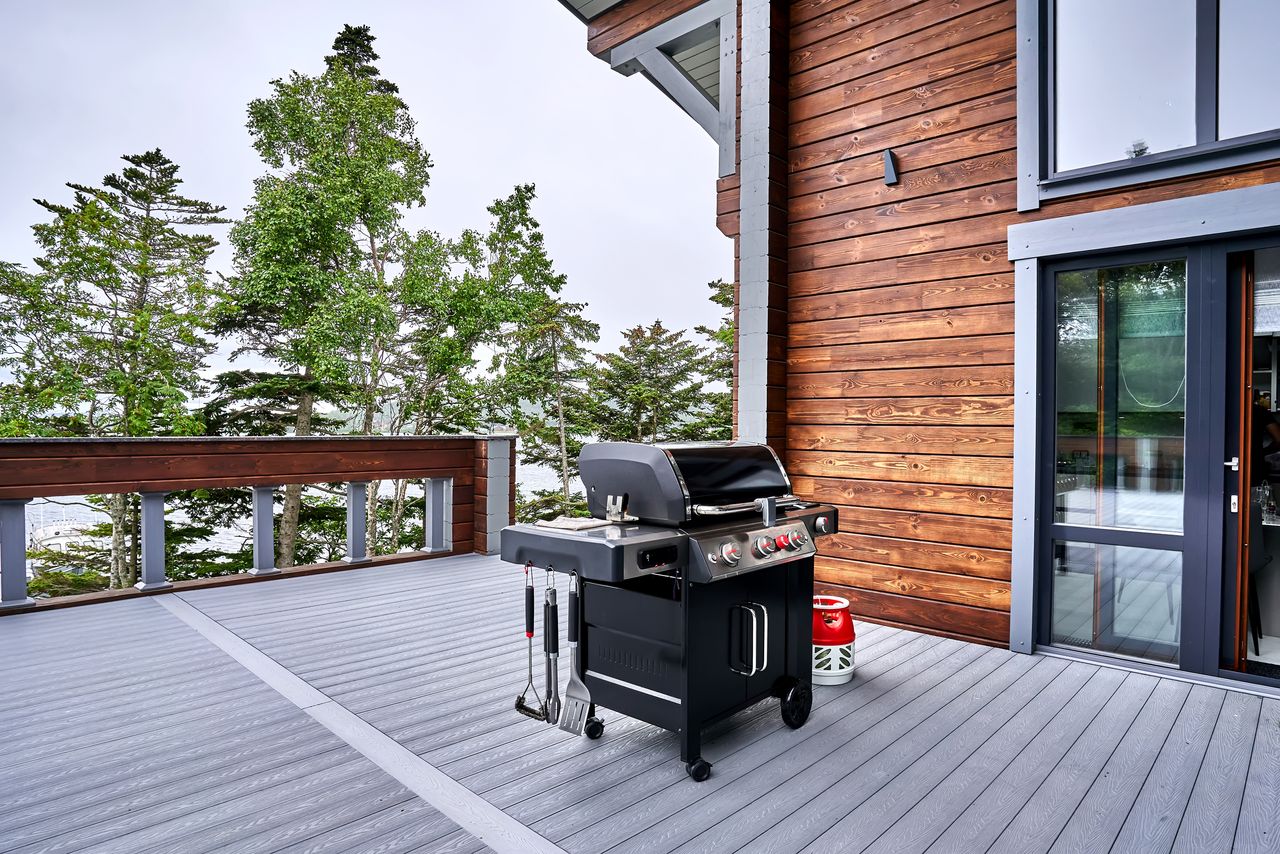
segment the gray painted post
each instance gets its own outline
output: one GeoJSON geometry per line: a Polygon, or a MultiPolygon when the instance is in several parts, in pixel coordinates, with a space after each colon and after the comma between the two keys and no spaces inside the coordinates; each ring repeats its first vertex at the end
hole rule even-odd
{"type": "Polygon", "coordinates": [[[433,478],[424,480],[425,503],[424,530],[425,528],[424,550],[429,553],[447,552],[452,550],[453,498],[453,478],[433,478]]]}
{"type": "Polygon", "coordinates": [[[512,487],[509,469],[514,439],[504,438],[486,439],[488,465],[486,506],[477,510],[483,510],[487,545],[487,554],[496,554],[500,552],[500,535],[503,528],[510,524],[510,513],[509,504],[512,487]]]}
{"type": "Polygon", "coordinates": [[[0,500],[0,609],[17,608],[34,604],[34,600],[27,595],[27,575],[25,506],[29,500],[0,500]]]}
{"type": "Polygon", "coordinates": [[[156,590],[173,587],[166,577],[164,504],[167,493],[141,493],[141,571],[142,577],[134,586],[140,590],[156,590]]]}
{"type": "Polygon", "coordinates": [[[1010,650],[1028,654],[1035,650],[1036,580],[1037,573],[1036,558],[1038,537],[1037,508],[1039,457],[1038,449],[1039,369],[1038,355],[1039,303],[1038,263],[1033,260],[1015,262],[1015,312],[1013,501],[1010,650]]]}
{"type": "MultiPolygon", "coordinates": [[[[769,257],[770,211],[769,203],[771,118],[770,107],[771,62],[787,60],[771,57],[771,0],[743,0],[741,7],[742,34],[740,115],[740,206],[738,330],[737,429],[739,439],[762,442],[767,438],[768,410],[768,358],[770,295],[770,261],[769,257]]],[[[722,87],[731,85],[731,80],[722,82],[722,87]]]]}
{"type": "Polygon", "coordinates": [[[281,572],[275,565],[274,540],[274,520],[273,503],[275,486],[253,486],[252,491],[253,566],[248,574],[258,576],[275,574],[281,572]]]}
{"type": "Polygon", "coordinates": [[[367,521],[367,499],[369,482],[348,482],[347,487],[346,528],[346,555],[343,559],[349,563],[363,562],[368,560],[366,533],[367,521]]]}

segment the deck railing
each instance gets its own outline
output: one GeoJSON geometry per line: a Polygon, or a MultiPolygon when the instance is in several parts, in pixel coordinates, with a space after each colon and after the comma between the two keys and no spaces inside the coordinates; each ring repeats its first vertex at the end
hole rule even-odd
{"type": "Polygon", "coordinates": [[[27,557],[26,506],[32,499],[91,494],[140,494],[140,579],[136,586],[138,594],[172,589],[165,570],[164,521],[166,494],[204,488],[251,487],[253,564],[247,575],[257,578],[277,576],[273,504],[275,490],[289,484],[345,483],[346,487],[346,564],[372,562],[365,539],[368,486],[373,481],[400,479],[423,480],[426,504],[423,550],[375,559],[384,562],[467,552],[496,553],[499,531],[514,518],[514,437],[507,435],[478,436],[171,438],[121,439],[0,439],[0,612],[36,606],[27,591],[27,557]]]}

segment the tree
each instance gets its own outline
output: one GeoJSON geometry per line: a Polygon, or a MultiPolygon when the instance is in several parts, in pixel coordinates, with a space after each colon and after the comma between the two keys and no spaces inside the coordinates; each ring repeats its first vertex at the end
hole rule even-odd
{"type": "Polygon", "coordinates": [[[695,330],[710,341],[703,373],[707,380],[724,388],[704,392],[704,399],[695,418],[688,426],[686,434],[689,439],[710,440],[727,440],[732,438],[733,422],[732,399],[734,350],[736,331],[734,320],[734,283],[719,279],[709,283],[711,301],[725,310],[718,327],[697,326],[695,330]]]}
{"type": "MultiPolygon", "coordinates": [[[[11,323],[3,361],[14,377],[0,401],[8,423],[2,432],[31,431],[48,435],[107,436],[192,435],[201,428],[186,406],[201,386],[199,373],[214,345],[204,336],[212,299],[207,263],[217,241],[204,230],[226,222],[219,206],[180,195],[179,167],[157,149],[124,157],[127,167],[104,178],[100,187],[68,183],[74,197],[69,205],[36,200],[53,218],[32,227],[43,254],[35,262],[40,272],[29,274],[9,264],[0,273],[0,311],[11,323]]],[[[130,532],[136,528],[137,504],[127,495],[114,495],[106,502],[111,522],[110,586],[129,586],[137,579],[139,554],[130,532]]]]}
{"type": "Polygon", "coordinates": [[[623,332],[625,342],[618,352],[598,357],[598,366],[588,379],[594,425],[601,440],[660,442],[683,438],[703,394],[702,372],[705,357],[702,348],[690,341],[683,330],[668,330],[659,320],[648,326],[637,326],[623,332]]]}
{"type": "MultiPolygon", "coordinates": [[[[316,399],[323,395],[344,399],[359,408],[361,432],[372,433],[390,368],[387,357],[401,328],[387,266],[399,262],[400,224],[406,207],[423,204],[432,161],[415,135],[415,123],[393,85],[378,76],[369,28],[346,26],[336,39],[324,73],[317,77],[294,72],[286,79],[272,81],[273,96],[250,103],[248,126],[256,149],[271,171],[256,181],[253,201],[232,233],[237,271],[220,312],[220,330],[239,336],[248,350],[281,364],[293,386],[295,436],[311,435],[316,399]]],[[[294,564],[303,487],[287,486],[280,527],[278,565],[294,564]]]]}
{"type": "Polygon", "coordinates": [[[511,418],[519,430],[521,461],[526,464],[551,466],[558,473],[561,487],[557,501],[550,501],[551,495],[544,496],[555,511],[549,515],[581,513],[586,507],[579,494],[575,503],[570,481],[577,476],[577,459],[582,446],[591,434],[590,409],[584,387],[593,356],[586,346],[599,340],[599,326],[583,317],[585,305],[549,297],[533,311],[515,337],[515,348],[508,365],[508,378],[521,401],[511,418]]]}

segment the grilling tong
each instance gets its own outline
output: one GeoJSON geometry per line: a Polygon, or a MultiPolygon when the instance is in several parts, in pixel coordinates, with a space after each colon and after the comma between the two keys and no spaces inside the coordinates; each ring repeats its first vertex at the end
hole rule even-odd
{"type": "Polygon", "coordinates": [[[528,643],[527,683],[515,702],[515,708],[517,712],[533,719],[555,724],[559,718],[561,705],[558,690],[558,607],[553,572],[548,568],[548,579],[545,591],[544,618],[545,688],[547,696],[545,703],[539,696],[533,681],[534,602],[535,598],[532,563],[525,566],[526,579],[525,592],[525,632],[528,643]],[[537,705],[530,706],[525,699],[531,691],[537,705]]]}

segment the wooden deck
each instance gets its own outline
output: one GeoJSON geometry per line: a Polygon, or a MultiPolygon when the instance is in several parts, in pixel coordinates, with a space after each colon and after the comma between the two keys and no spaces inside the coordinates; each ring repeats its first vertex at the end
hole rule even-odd
{"type": "Polygon", "coordinates": [[[773,702],[754,707],[719,728],[703,747],[714,776],[701,785],[685,778],[675,736],[605,711],[607,735],[593,743],[517,716],[510,706],[525,677],[519,572],[495,559],[473,556],[178,594],[0,619],[0,851],[470,851],[521,847],[505,842],[530,828],[542,850],[592,851],[1010,851],[1280,851],[1280,701],[1051,657],[1029,656],[867,624],[859,625],[857,677],[849,687],[817,689],[813,716],[801,731],[785,729],[773,702]]]}

